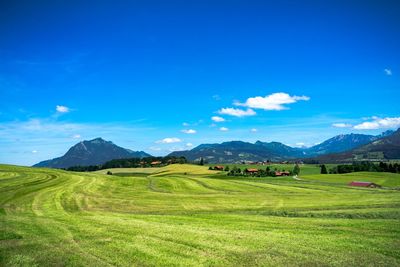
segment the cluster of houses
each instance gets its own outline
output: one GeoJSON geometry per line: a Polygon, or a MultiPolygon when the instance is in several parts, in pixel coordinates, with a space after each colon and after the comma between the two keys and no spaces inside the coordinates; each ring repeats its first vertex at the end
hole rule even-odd
{"type": "MultiPolygon", "coordinates": [[[[244,173],[251,174],[256,174],[261,170],[254,168],[248,168],[244,170],[244,173]]],[[[288,171],[275,171],[275,176],[290,176],[290,172],[288,171]]],[[[218,165],[210,168],[214,169],[212,170],[222,171],[226,168],[225,167],[220,165],[218,165]]]]}
{"type": "MultiPolygon", "coordinates": [[[[171,164],[174,162],[170,160],[169,160],[165,163],[164,163],[161,161],[154,161],[150,162],[150,165],[153,167],[160,167],[166,165],[171,164]]],[[[147,163],[142,161],[139,163],[143,166],[146,166],[144,165],[149,164],[147,163]]]]}
{"type": "Polygon", "coordinates": [[[293,162],[287,161],[273,162],[269,160],[265,161],[242,161],[241,164],[254,165],[260,165],[265,166],[263,165],[280,164],[289,164],[294,163],[299,164],[303,164],[303,162],[301,161],[291,161],[293,162]]]}
{"type": "MultiPolygon", "coordinates": [[[[290,172],[288,171],[275,171],[275,176],[289,176],[290,174],[290,172]]],[[[246,169],[243,171],[250,174],[254,174],[259,172],[259,169],[251,168],[247,169],[246,169]]]]}

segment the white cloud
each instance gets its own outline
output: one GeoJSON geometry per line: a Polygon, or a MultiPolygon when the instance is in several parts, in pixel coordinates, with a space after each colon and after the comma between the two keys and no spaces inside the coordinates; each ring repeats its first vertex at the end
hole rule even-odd
{"type": "Polygon", "coordinates": [[[168,151],[171,152],[177,151],[181,151],[186,150],[182,147],[171,147],[173,148],[169,148],[168,151]]]}
{"type": "Polygon", "coordinates": [[[354,129],[361,130],[368,130],[379,129],[392,128],[396,128],[400,127],[400,117],[388,117],[384,118],[375,117],[374,116],[372,121],[367,121],[360,124],[354,126],[354,129]]]}
{"type": "Polygon", "coordinates": [[[393,75],[392,74],[392,70],[387,68],[385,69],[384,70],[385,74],[389,76],[393,75]]]}
{"type": "Polygon", "coordinates": [[[70,110],[71,109],[65,106],[59,105],[56,106],[56,111],[59,113],[68,113],[70,110]]]}
{"type": "Polygon", "coordinates": [[[211,120],[215,122],[223,122],[226,120],[222,117],[218,116],[215,116],[211,117],[211,120]]]}
{"type": "Polygon", "coordinates": [[[186,147],[193,147],[193,144],[192,143],[188,143],[187,142],[186,147]]]}
{"type": "Polygon", "coordinates": [[[35,154],[39,151],[35,150],[30,151],[34,154],[35,154]]]}
{"type": "Polygon", "coordinates": [[[80,134],[76,134],[71,137],[75,139],[80,139],[81,137],[81,135],[80,134]]]}
{"type": "Polygon", "coordinates": [[[173,137],[171,138],[165,138],[161,140],[156,141],[156,143],[166,144],[177,143],[182,142],[182,140],[178,138],[173,137]]]}
{"type": "Polygon", "coordinates": [[[189,123],[185,122],[181,124],[186,127],[190,125],[189,123]]]}
{"type": "Polygon", "coordinates": [[[180,131],[186,134],[195,134],[197,131],[193,129],[185,129],[183,130],[180,131]]]}
{"type": "Polygon", "coordinates": [[[225,127],[220,127],[219,130],[222,131],[229,131],[229,129],[225,127]]]}
{"type": "Polygon", "coordinates": [[[332,126],[338,128],[348,128],[353,126],[351,124],[343,123],[333,123],[332,126]]]}
{"type": "Polygon", "coordinates": [[[311,98],[307,96],[291,96],[286,93],[281,92],[279,93],[274,93],[264,97],[259,96],[248,98],[245,103],[236,102],[235,105],[239,106],[243,106],[251,108],[269,110],[280,110],[289,109],[284,104],[290,104],[295,103],[299,101],[307,101],[311,98]]]}
{"type": "Polygon", "coordinates": [[[252,128],[250,131],[254,133],[258,131],[256,128],[252,128]]]}
{"type": "Polygon", "coordinates": [[[233,108],[223,108],[217,112],[220,114],[222,114],[229,115],[239,117],[249,116],[253,116],[256,115],[256,112],[253,110],[249,108],[250,109],[245,110],[233,108]]]}

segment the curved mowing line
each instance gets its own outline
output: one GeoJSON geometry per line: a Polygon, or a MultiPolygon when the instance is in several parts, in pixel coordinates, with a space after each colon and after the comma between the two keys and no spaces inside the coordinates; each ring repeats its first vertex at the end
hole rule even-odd
{"type": "Polygon", "coordinates": [[[221,189],[210,185],[203,181],[198,180],[195,178],[185,177],[186,179],[191,180],[197,183],[207,189],[219,192],[228,193],[241,192],[239,191],[231,190],[221,189]]]}
{"type": "Polygon", "coordinates": [[[163,189],[157,187],[156,182],[153,177],[147,176],[149,177],[145,177],[147,178],[149,182],[148,185],[148,189],[154,192],[161,193],[168,193],[170,194],[171,192],[164,189],[163,189]]]}

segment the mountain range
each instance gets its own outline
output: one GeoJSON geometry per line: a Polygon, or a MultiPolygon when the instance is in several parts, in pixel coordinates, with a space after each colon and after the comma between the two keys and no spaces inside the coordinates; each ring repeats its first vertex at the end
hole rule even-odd
{"type": "MultiPolygon", "coordinates": [[[[354,160],[371,159],[396,159],[400,158],[400,128],[396,131],[387,131],[378,136],[359,134],[344,134],[336,136],[314,146],[307,148],[301,148],[293,147],[277,142],[267,142],[257,141],[254,143],[239,141],[233,141],[214,144],[202,144],[190,150],[173,152],[168,155],[178,157],[184,156],[188,161],[198,161],[202,158],[209,163],[232,163],[262,161],[271,160],[269,161],[303,160],[307,162],[324,163],[333,162],[350,162],[354,160]]],[[[134,151],[124,148],[118,146],[109,141],[106,141],[101,138],[97,138],[89,141],[82,141],[70,148],[64,156],[57,158],[40,162],[34,167],[67,168],[73,166],[85,166],[102,164],[112,159],[152,157],[151,155],[142,151],[134,151]]]]}
{"type": "Polygon", "coordinates": [[[388,131],[378,136],[359,134],[352,134],[338,135],[312,147],[306,148],[297,148],[288,146],[278,142],[264,142],[258,141],[253,143],[238,141],[225,142],[220,144],[205,144],[197,146],[191,150],[183,151],[175,151],[168,155],[173,156],[184,156],[190,161],[197,161],[202,158],[211,163],[233,163],[245,161],[262,161],[266,160],[277,161],[317,157],[323,155],[348,151],[361,146],[391,135],[394,131],[388,131]]]}
{"type": "Polygon", "coordinates": [[[84,141],[80,142],[69,149],[66,154],[61,157],[49,160],[43,161],[39,163],[34,165],[34,167],[66,168],[73,166],[82,166],[97,165],[102,164],[108,161],[113,159],[130,158],[140,158],[152,156],[142,151],[134,151],[120,147],[114,144],[110,141],[106,141],[101,138],[97,138],[89,141],[84,141]]]}
{"type": "Polygon", "coordinates": [[[373,141],[359,147],[339,153],[321,155],[317,157],[307,160],[306,161],[322,163],[345,163],[350,162],[354,160],[372,160],[395,159],[400,159],[400,128],[396,131],[386,132],[373,141]]]}

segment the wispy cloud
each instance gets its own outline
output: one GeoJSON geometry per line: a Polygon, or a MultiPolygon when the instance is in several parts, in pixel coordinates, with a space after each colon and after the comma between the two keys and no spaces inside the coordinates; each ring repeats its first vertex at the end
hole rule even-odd
{"type": "Polygon", "coordinates": [[[226,120],[222,117],[218,116],[212,116],[211,119],[212,121],[217,122],[223,122],[226,120]]]}
{"type": "Polygon", "coordinates": [[[252,128],[250,131],[254,133],[258,131],[256,128],[252,128]]]}
{"type": "Polygon", "coordinates": [[[161,140],[156,141],[156,143],[165,144],[177,143],[182,142],[182,140],[178,138],[174,137],[168,137],[170,138],[165,138],[161,140]]]}
{"type": "Polygon", "coordinates": [[[193,134],[197,133],[197,131],[193,129],[185,129],[180,131],[183,133],[188,134],[193,134]]]}
{"type": "Polygon", "coordinates": [[[303,142],[298,142],[296,143],[295,143],[294,147],[300,147],[298,148],[304,147],[307,145],[303,142]]]}
{"type": "Polygon", "coordinates": [[[218,111],[219,115],[220,114],[233,116],[238,117],[252,116],[256,115],[256,112],[253,110],[249,108],[250,109],[245,110],[233,108],[223,108],[218,111]]]}
{"type": "Polygon", "coordinates": [[[384,118],[375,117],[374,116],[372,121],[367,121],[356,125],[352,128],[359,130],[370,130],[379,129],[396,128],[400,127],[400,117],[388,117],[384,118]]]}
{"type": "Polygon", "coordinates": [[[332,126],[336,128],[348,128],[352,127],[352,124],[344,123],[333,123],[332,126]]]}
{"type": "Polygon", "coordinates": [[[289,109],[284,105],[295,103],[299,101],[307,101],[311,98],[307,96],[291,96],[287,93],[279,92],[280,93],[275,93],[268,95],[264,97],[259,96],[248,98],[245,103],[236,102],[235,105],[240,106],[257,109],[270,110],[280,110],[289,109]]]}
{"type": "Polygon", "coordinates": [[[387,68],[385,69],[384,70],[385,74],[389,76],[392,76],[392,70],[387,68]]]}
{"type": "Polygon", "coordinates": [[[229,129],[225,127],[220,127],[219,130],[221,131],[225,131],[223,132],[229,131],[229,129]]]}
{"type": "Polygon", "coordinates": [[[212,96],[213,99],[217,101],[221,100],[221,99],[220,95],[216,94],[212,96]]]}
{"type": "Polygon", "coordinates": [[[70,112],[70,108],[66,106],[61,105],[57,105],[56,107],[56,111],[59,113],[66,113],[70,112]]]}
{"type": "Polygon", "coordinates": [[[71,137],[75,139],[80,139],[81,137],[81,135],[79,134],[75,134],[71,137]]]}

